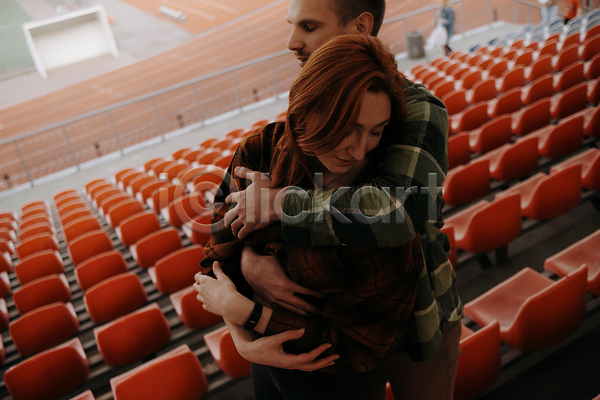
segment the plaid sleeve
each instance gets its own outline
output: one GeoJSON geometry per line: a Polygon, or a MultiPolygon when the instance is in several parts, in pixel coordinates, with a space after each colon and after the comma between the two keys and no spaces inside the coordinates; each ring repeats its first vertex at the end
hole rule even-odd
{"type": "Polygon", "coordinates": [[[282,233],[288,243],[295,246],[336,246],[343,245],[368,248],[399,245],[408,242],[419,232],[426,221],[439,219],[438,211],[442,202],[441,189],[448,166],[447,149],[448,115],[444,104],[430,93],[423,85],[410,83],[407,92],[407,117],[397,128],[383,158],[363,185],[335,190],[313,190],[309,191],[291,190],[284,199],[283,208],[282,233]]]}

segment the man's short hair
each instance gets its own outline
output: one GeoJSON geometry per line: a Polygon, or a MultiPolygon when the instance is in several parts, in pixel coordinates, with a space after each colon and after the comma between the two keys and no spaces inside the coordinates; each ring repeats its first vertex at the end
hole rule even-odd
{"type": "Polygon", "coordinates": [[[329,0],[334,11],[338,15],[341,25],[346,26],[351,21],[356,18],[361,14],[365,12],[370,12],[374,18],[373,29],[370,35],[377,36],[382,25],[386,7],[386,0],[329,0]]]}

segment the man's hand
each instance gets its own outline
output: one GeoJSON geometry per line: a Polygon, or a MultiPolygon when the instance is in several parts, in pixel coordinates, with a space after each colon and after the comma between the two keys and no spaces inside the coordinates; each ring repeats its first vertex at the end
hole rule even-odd
{"type": "Polygon", "coordinates": [[[326,297],[324,293],[304,288],[290,279],[285,273],[276,258],[270,255],[264,256],[259,255],[254,252],[251,247],[245,246],[242,252],[241,263],[241,269],[245,278],[259,297],[271,304],[276,304],[298,314],[305,315],[309,312],[314,314],[318,313],[318,309],[295,294],[297,293],[307,294],[315,297],[322,298],[326,297]]]}
{"type": "Polygon", "coordinates": [[[268,336],[253,340],[251,336],[239,326],[229,323],[226,319],[226,322],[237,349],[241,356],[247,360],[254,363],[287,369],[296,369],[306,371],[312,371],[320,369],[333,364],[335,360],[340,356],[336,354],[331,355],[319,360],[314,360],[326,350],[332,346],[326,342],[310,352],[296,355],[287,353],[283,350],[282,344],[287,341],[298,339],[304,334],[304,329],[286,331],[276,335],[268,336]]]}
{"type": "Polygon", "coordinates": [[[225,203],[229,204],[236,203],[235,207],[226,213],[224,220],[225,227],[231,227],[232,231],[238,238],[243,239],[250,233],[255,230],[263,228],[276,221],[281,219],[281,209],[286,190],[281,188],[273,188],[272,183],[267,175],[244,167],[237,167],[234,172],[237,176],[253,181],[245,190],[229,194],[225,199],[225,203]]]}

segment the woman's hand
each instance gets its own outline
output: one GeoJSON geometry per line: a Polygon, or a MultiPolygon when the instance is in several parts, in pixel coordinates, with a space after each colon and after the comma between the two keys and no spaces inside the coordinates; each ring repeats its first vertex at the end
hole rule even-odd
{"type": "Polygon", "coordinates": [[[197,299],[203,303],[203,308],[210,312],[228,319],[237,324],[243,325],[247,319],[254,305],[252,301],[246,298],[238,292],[234,284],[222,270],[219,263],[215,261],[213,264],[213,269],[216,279],[201,273],[195,275],[196,282],[193,286],[194,290],[198,293],[197,299]]]}
{"type": "Polygon", "coordinates": [[[326,350],[331,347],[331,344],[323,344],[310,352],[296,355],[287,353],[283,350],[282,344],[287,341],[298,339],[304,334],[304,329],[286,331],[275,335],[267,336],[254,340],[249,334],[240,327],[226,321],[234,342],[239,353],[247,360],[254,363],[287,369],[296,369],[306,371],[314,371],[334,364],[334,361],[340,357],[336,354],[330,355],[318,360],[314,360],[326,350]]]}

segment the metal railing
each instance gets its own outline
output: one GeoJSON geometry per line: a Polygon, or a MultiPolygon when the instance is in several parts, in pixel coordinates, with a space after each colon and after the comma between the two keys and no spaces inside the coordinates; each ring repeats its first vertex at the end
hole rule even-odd
{"type": "MultiPolygon", "coordinates": [[[[167,133],[192,125],[202,126],[209,119],[233,111],[243,112],[244,108],[267,98],[277,98],[289,90],[299,71],[295,57],[288,51],[282,51],[262,58],[101,109],[0,142],[0,191],[29,182],[32,187],[37,179],[71,167],[79,168],[81,164],[110,153],[119,152],[123,154],[125,148],[147,140],[159,137],[165,138],[167,133]]],[[[537,5],[520,0],[455,0],[450,3],[457,9],[456,28],[457,34],[501,19],[510,20],[511,6],[537,8],[537,5]]],[[[413,30],[420,30],[426,37],[434,28],[438,6],[432,6],[386,19],[379,36],[392,52],[399,53],[406,49],[406,35],[413,30]]],[[[512,19],[521,24],[530,21],[521,21],[522,15],[515,16],[513,11],[512,19]]]]}

